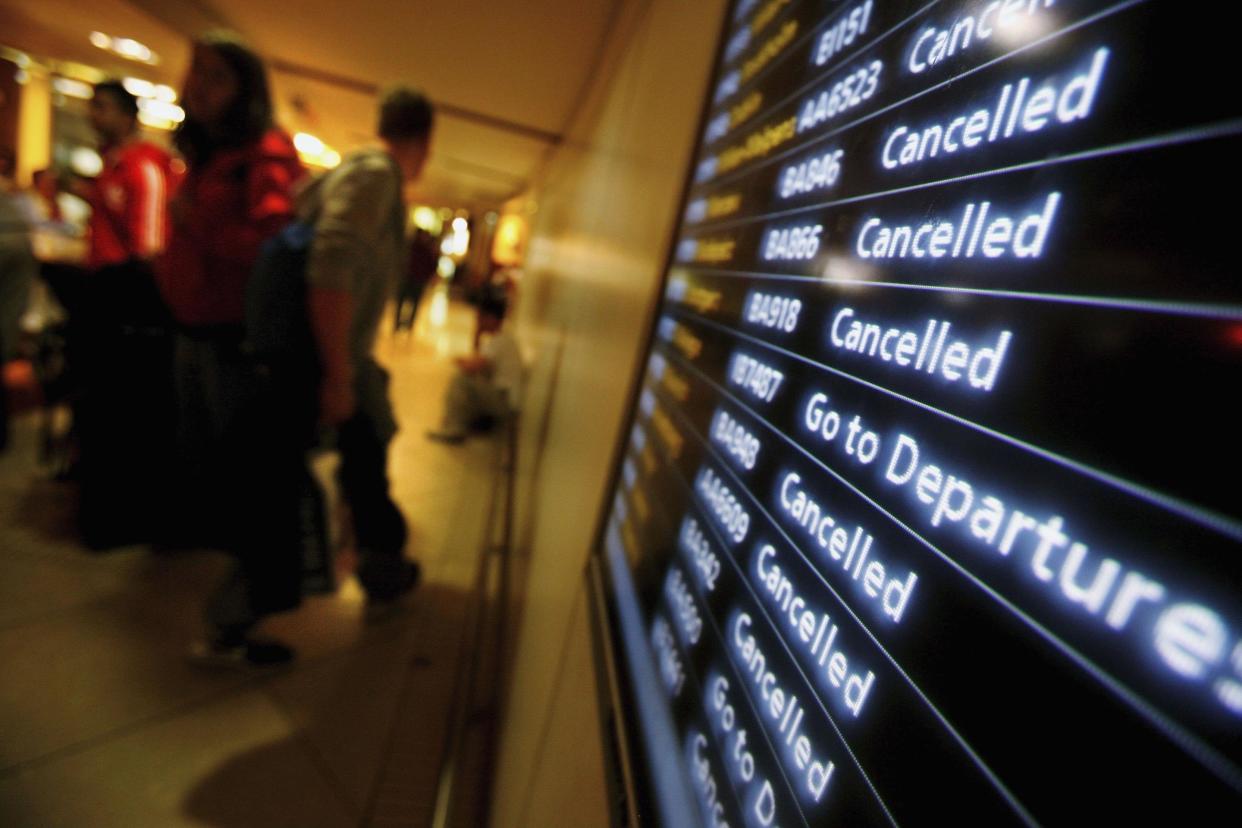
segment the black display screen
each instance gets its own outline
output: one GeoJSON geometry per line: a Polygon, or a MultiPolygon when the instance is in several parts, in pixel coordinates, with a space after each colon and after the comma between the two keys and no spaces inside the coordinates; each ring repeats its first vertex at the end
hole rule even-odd
{"type": "Polygon", "coordinates": [[[1187,824],[1238,824],[1242,793],[1242,412],[1234,394],[1242,365],[1242,282],[1237,271],[1242,99],[1234,90],[1237,34],[1216,5],[1165,1],[948,0],[738,0],[729,13],[661,301],[601,540],[633,701],[654,787],[681,785],[693,817],[705,825],[1130,824],[1174,813],[1187,824]]]}

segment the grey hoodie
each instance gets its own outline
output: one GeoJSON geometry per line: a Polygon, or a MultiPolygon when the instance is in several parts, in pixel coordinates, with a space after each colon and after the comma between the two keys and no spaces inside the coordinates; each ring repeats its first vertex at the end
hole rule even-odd
{"type": "Polygon", "coordinates": [[[386,302],[393,296],[403,262],[404,240],[404,208],[400,197],[401,177],[397,165],[386,152],[376,149],[351,154],[335,169],[310,181],[297,196],[297,218],[314,224],[315,234],[307,266],[307,279],[310,286],[347,291],[353,300],[349,347],[360,409],[371,417],[386,440],[397,428],[387,397],[387,374],[370,358],[386,302]]]}
{"type": "Polygon", "coordinates": [[[404,210],[400,197],[401,178],[396,164],[386,152],[376,149],[351,154],[335,169],[310,181],[297,196],[296,206],[299,219],[313,223],[316,231],[308,263],[307,278],[310,286],[348,291],[354,302],[349,349],[355,364],[371,354],[385,304],[394,294],[404,249],[404,210]]]}

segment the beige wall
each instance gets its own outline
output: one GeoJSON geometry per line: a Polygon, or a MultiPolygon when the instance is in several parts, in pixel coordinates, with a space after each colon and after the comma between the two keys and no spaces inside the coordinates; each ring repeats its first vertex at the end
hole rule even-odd
{"type": "Polygon", "coordinates": [[[524,285],[517,313],[519,334],[534,356],[523,416],[517,533],[519,572],[524,585],[512,681],[500,742],[492,821],[495,826],[594,825],[606,822],[604,778],[583,574],[629,390],[666,255],[723,12],[724,0],[621,2],[606,54],[570,129],[531,196],[536,210],[524,285]]]}

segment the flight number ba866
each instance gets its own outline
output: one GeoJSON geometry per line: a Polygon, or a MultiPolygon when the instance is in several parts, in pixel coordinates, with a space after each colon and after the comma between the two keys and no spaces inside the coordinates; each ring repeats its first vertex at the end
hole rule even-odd
{"type": "Polygon", "coordinates": [[[765,261],[791,261],[808,260],[814,257],[819,251],[823,226],[819,224],[769,230],[761,253],[765,261]]]}

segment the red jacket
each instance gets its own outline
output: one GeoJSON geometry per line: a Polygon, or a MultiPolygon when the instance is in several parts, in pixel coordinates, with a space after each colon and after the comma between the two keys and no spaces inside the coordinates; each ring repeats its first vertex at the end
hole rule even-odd
{"type": "Polygon", "coordinates": [[[243,318],[245,289],[262,243],[295,215],[291,187],[305,172],[289,136],[273,127],[255,145],[218,151],[205,165],[188,173],[174,204],[172,234],[166,254],[157,264],[157,279],[161,293],[177,321],[186,326],[241,324],[243,318]]]}
{"type": "Polygon", "coordinates": [[[120,263],[132,258],[151,259],[164,250],[168,236],[167,207],[170,193],[175,187],[175,178],[170,171],[170,156],[164,149],[144,141],[135,141],[105,150],[104,165],[91,192],[90,249],[89,265],[93,268],[120,263]]]}

